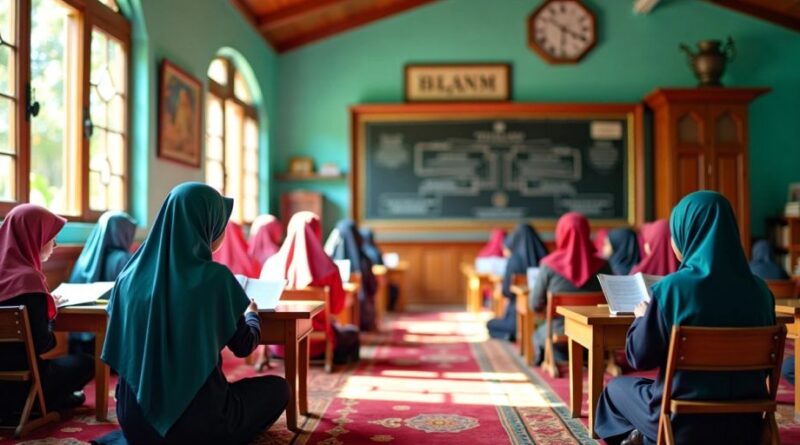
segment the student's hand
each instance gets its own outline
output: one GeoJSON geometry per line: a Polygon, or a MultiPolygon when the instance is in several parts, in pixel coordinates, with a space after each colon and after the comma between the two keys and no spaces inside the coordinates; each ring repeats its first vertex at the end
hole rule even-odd
{"type": "Polygon", "coordinates": [[[67,301],[67,298],[60,295],[52,294],[52,297],[57,308],[60,304],[68,302],[67,301]]]}
{"type": "Polygon", "coordinates": [[[258,307],[254,299],[251,299],[249,304],[245,312],[245,314],[252,313],[257,313],[258,311],[258,307]]]}
{"type": "Polygon", "coordinates": [[[649,304],[645,301],[641,301],[635,308],[634,310],[634,314],[636,318],[642,317],[644,316],[649,304]]]}

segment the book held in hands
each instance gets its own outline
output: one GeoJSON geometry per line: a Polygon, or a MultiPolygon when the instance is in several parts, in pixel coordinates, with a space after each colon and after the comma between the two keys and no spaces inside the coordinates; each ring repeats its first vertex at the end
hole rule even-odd
{"type": "Polygon", "coordinates": [[[248,297],[254,300],[260,310],[275,310],[280,300],[280,298],[286,285],[286,280],[270,280],[256,279],[237,274],[235,277],[244,290],[248,297]]]}
{"type": "Polygon", "coordinates": [[[633,275],[620,276],[603,274],[598,274],[597,276],[603,292],[609,306],[610,313],[615,314],[632,314],[639,303],[644,301],[649,303],[652,295],[652,286],[664,276],[649,275],[638,273],[633,275]]]}
{"type": "Polygon", "coordinates": [[[108,298],[115,283],[112,281],[107,282],[83,283],[62,283],[50,293],[55,297],[60,297],[57,307],[63,307],[79,305],[94,304],[102,302],[108,298]]]}

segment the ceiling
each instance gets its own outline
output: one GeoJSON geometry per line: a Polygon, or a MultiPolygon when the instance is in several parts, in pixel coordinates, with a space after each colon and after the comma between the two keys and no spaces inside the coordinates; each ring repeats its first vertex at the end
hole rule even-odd
{"type": "Polygon", "coordinates": [[[230,0],[264,37],[277,52],[284,52],[301,46],[372,22],[432,2],[436,0],[230,0]]]}
{"type": "Polygon", "coordinates": [[[729,8],[764,19],[800,32],[800,0],[707,0],[712,3],[729,8]]]}

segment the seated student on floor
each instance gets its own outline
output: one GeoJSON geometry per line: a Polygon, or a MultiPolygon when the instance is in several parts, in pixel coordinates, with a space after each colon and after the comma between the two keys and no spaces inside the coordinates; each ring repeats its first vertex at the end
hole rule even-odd
{"type": "MultiPolygon", "coordinates": [[[[681,263],[680,269],[654,285],[651,304],[642,303],[635,311],[636,318],[627,334],[626,351],[628,362],[637,370],[661,369],[656,380],[633,377],[616,377],[606,387],[598,403],[595,431],[610,444],[650,444],[656,441],[663,386],[663,375],[673,326],[746,327],[770,326],[775,324],[774,300],[765,283],[750,272],[741,244],[735,217],[728,201],[719,193],[704,191],[690,194],[683,198],[673,210],[670,220],[673,246],[681,263]]],[[[759,444],[763,423],[760,414],[714,414],[675,416],[672,423],[677,444],[759,444]]],[[[766,398],[767,394],[764,373],[759,371],[735,373],[678,372],[673,381],[672,394],[687,399],[736,400],[766,398]]]]}
{"type": "MultiPolygon", "coordinates": [[[[261,279],[287,279],[287,287],[293,289],[303,289],[307,287],[329,287],[330,314],[338,314],[343,310],[346,297],[338,267],[323,250],[320,218],[312,212],[302,211],[292,216],[287,231],[287,236],[280,250],[265,263],[261,273],[261,279]]],[[[320,313],[312,321],[315,330],[328,332],[330,341],[334,341],[334,363],[345,363],[358,360],[360,346],[357,326],[340,326],[333,320],[325,320],[325,313],[320,313]]],[[[311,358],[324,357],[325,347],[324,342],[312,341],[309,347],[311,358]]],[[[273,347],[277,356],[283,356],[282,348],[273,347]]]]}
{"type": "Polygon", "coordinates": [[[242,230],[241,226],[233,221],[229,221],[225,229],[224,240],[218,250],[214,251],[212,255],[213,261],[227,266],[233,274],[243,275],[247,277],[254,278],[258,278],[261,268],[261,263],[258,263],[249,253],[249,247],[242,230]]]}
{"type": "Polygon", "coordinates": [[[248,240],[250,256],[256,261],[259,266],[264,264],[268,258],[277,253],[281,246],[283,235],[283,228],[281,222],[273,215],[266,214],[256,217],[251,226],[248,240]]]}
{"type": "Polygon", "coordinates": [[[487,327],[490,337],[507,340],[514,340],[516,333],[516,296],[511,290],[512,281],[515,274],[526,274],[529,267],[538,267],[540,260],[547,255],[547,249],[533,228],[529,225],[524,223],[518,225],[509,237],[505,238],[503,251],[508,260],[502,283],[502,292],[507,301],[504,317],[492,319],[487,322],[487,327]]]}
{"type": "MultiPolygon", "coordinates": [[[[136,229],[136,223],[134,219],[124,212],[108,211],[102,214],[89,236],[74,266],[69,279],[69,283],[91,283],[105,281],[114,281],[132,256],[130,250],[134,240],[136,229]]],[[[94,333],[69,333],[69,352],[80,352],[94,355],[94,333]]]]}
{"type": "Polygon", "coordinates": [[[375,310],[375,294],[378,288],[378,283],[372,271],[372,263],[363,250],[363,242],[355,222],[351,220],[341,220],[330,235],[324,246],[326,252],[333,260],[350,260],[351,271],[361,274],[361,284],[358,292],[361,330],[370,331],[376,329],[375,310]]]}
{"type": "Polygon", "coordinates": [[[619,228],[610,231],[605,241],[602,253],[605,258],[607,258],[612,270],[615,275],[628,275],[633,267],[640,262],[639,242],[636,232],[629,228],[619,228]]]}
{"type": "MultiPolygon", "coordinates": [[[[0,306],[25,306],[27,310],[43,393],[48,411],[66,410],[80,405],[86,400],[81,390],[94,376],[94,360],[88,355],[74,354],[50,360],[42,360],[39,356],[55,347],[56,341],[52,331],[52,325],[56,315],[56,302],[49,292],[41,266],[50,257],[56,244],[55,237],[63,227],[66,221],[41,207],[29,204],[21,204],[12,209],[0,226],[0,306]]],[[[3,382],[0,386],[0,424],[15,424],[23,408],[28,390],[27,382],[22,384],[3,382]]],[[[0,371],[15,371],[28,369],[27,356],[21,344],[0,345],[0,371]]]]}
{"type": "Polygon", "coordinates": [[[288,404],[289,390],[286,381],[278,376],[265,376],[228,382],[222,372],[221,350],[227,346],[237,357],[247,357],[258,344],[260,336],[260,319],[254,302],[250,301],[228,268],[212,261],[212,252],[221,245],[232,208],[233,199],[223,197],[213,188],[201,183],[185,183],[175,187],[166,198],[145,241],[119,276],[108,305],[109,320],[102,359],[120,375],[116,390],[118,420],[124,436],[118,431],[98,440],[102,444],[127,443],[136,444],[247,443],[276,421],[288,404]]]}
{"type": "MultiPolygon", "coordinates": [[[[547,293],[600,291],[600,286],[595,274],[612,274],[611,268],[605,260],[598,256],[590,237],[590,228],[588,220],[581,213],[571,212],[563,215],[558,221],[556,228],[556,250],[541,260],[538,275],[529,296],[531,308],[537,312],[543,312],[547,305],[547,293]]],[[[535,364],[540,365],[544,357],[544,346],[547,335],[547,326],[543,323],[533,334],[536,355],[535,364]]],[[[567,360],[566,345],[554,345],[555,358],[560,361],[567,360]]],[[[555,317],[553,321],[553,333],[560,334],[564,332],[564,322],[562,317],[555,317]]]]}
{"type": "Polygon", "coordinates": [[[639,273],[662,276],[675,272],[678,268],[679,263],[671,246],[671,238],[668,220],[662,219],[653,222],[641,228],[641,232],[644,244],[644,258],[629,272],[632,274],[639,273]]]}

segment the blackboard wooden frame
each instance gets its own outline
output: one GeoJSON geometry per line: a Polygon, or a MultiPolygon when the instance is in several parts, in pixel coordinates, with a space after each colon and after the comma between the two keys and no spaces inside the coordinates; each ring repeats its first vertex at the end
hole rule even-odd
{"type": "MultiPolygon", "coordinates": [[[[637,226],[644,222],[645,211],[644,109],[641,104],[621,103],[599,104],[593,103],[407,103],[403,104],[375,104],[355,105],[350,108],[351,126],[351,154],[350,158],[352,173],[349,178],[350,198],[350,216],[360,224],[364,224],[374,229],[395,232],[468,232],[481,231],[500,226],[511,227],[519,221],[482,221],[465,219],[439,220],[410,220],[366,219],[364,205],[366,175],[364,157],[366,123],[378,121],[431,120],[457,120],[506,118],[599,119],[625,119],[627,123],[627,153],[628,159],[626,213],[627,219],[592,219],[593,228],[606,227],[610,228],[629,225],[637,226]]],[[[554,230],[556,219],[531,219],[538,230],[554,230]]]]}

